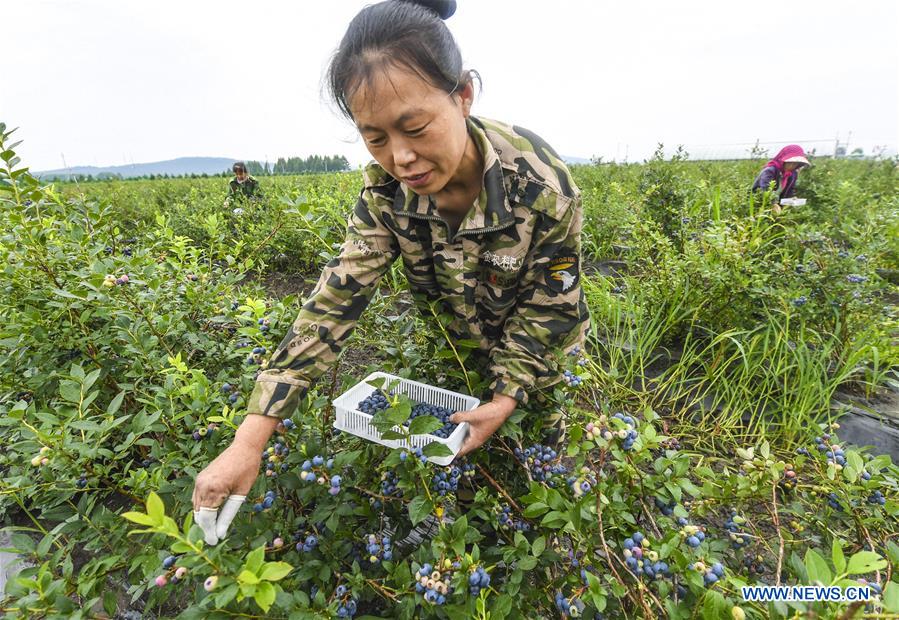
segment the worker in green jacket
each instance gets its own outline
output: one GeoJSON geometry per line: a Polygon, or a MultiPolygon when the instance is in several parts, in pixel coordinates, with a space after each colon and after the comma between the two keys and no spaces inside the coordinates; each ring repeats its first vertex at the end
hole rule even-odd
{"type": "Polygon", "coordinates": [[[259,187],[258,181],[253,177],[249,175],[246,166],[245,162],[236,162],[232,167],[235,177],[229,182],[229,193],[224,204],[229,205],[236,201],[245,200],[251,200],[255,201],[262,198],[262,193],[259,187]]]}

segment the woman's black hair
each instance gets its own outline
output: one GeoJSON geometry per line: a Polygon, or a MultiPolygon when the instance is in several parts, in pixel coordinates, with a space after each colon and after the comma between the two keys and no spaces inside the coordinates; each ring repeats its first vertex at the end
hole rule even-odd
{"type": "Polygon", "coordinates": [[[236,173],[237,171],[247,172],[247,168],[245,163],[241,161],[239,162],[235,162],[232,167],[232,171],[236,173]]]}
{"type": "Polygon", "coordinates": [[[455,13],[456,0],[388,0],[364,8],[352,20],[329,66],[327,80],[331,96],[346,117],[352,119],[349,100],[361,85],[370,85],[377,71],[385,71],[389,66],[409,68],[433,86],[452,94],[467,84],[476,73],[463,70],[461,54],[455,40],[443,20],[455,13]]]}

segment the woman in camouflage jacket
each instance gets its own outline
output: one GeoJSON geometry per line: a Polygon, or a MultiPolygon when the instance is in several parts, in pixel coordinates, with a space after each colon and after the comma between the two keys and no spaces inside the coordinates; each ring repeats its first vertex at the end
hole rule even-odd
{"type": "Polygon", "coordinates": [[[451,421],[471,424],[461,455],[480,447],[528,397],[560,381],[559,361],[566,351],[583,342],[589,321],[580,279],[580,238],[582,218],[580,195],[565,164],[548,144],[526,129],[471,116],[475,72],[464,70],[457,45],[443,21],[455,11],[455,1],[389,0],[363,9],[353,20],[332,61],[328,77],[331,93],[344,114],[354,122],[374,160],[364,172],[364,186],[348,224],[346,238],[339,255],[325,266],[318,283],[257,382],[234,442],[197,477],[193,505],[213,512],[232,492],[237,494],[218,518],[218,536],[223,536],[237,507],[257,476],[259,455],[278,422],[292,414],[312,383],[333,364],[385,272],[400,257],[413,295],[420,305],[434,304],[452,319],[446,328],[453,339],[475,341],[492,377],[490,401],[471,411],[456,413],[451,421]]]}

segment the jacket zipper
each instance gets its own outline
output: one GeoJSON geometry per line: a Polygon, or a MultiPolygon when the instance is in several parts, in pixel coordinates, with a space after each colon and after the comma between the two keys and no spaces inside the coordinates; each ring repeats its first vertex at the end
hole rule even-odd
{"type": "Polygon", "coordinates": [[[402,213],[411,218],[428,221],[436,221],[444,224],[449,240],[448,243],[454,243],[456,238],[468,234],[481,234],[490,233],[505,229],[514,224],[514,220],[502,225],[465,231],[457,231],[453,238],[449,239],[449,228],[447,222],[441,218],[436,216],[423,215],[409,212],[397,212],[402,213]]]}

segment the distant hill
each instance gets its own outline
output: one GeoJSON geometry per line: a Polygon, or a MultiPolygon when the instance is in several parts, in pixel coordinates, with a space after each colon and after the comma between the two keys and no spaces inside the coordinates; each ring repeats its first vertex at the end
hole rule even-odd
{"type": "MultiPolygon", "coordinates": [[[[70,168],[41,171],[32,173],[45,180],[62,179],[77,175],[98,177],[109,176],[119,176],[124,178],[166,174],[171,176],[197,174],[219,174],[229,170],[236,159],[216,157],[183,157],[170,160],[155,162],[103,167],[91,166],[74,166],[70,168]]],[[[591,159],[568,156],[561,156],[567,164],[591,164],[591,159]]]]}
{"type": "Polygon", "coordinates": [[[234,162],[239,160],[217,157],[183,157],[165,161],[115,166],[98,167],[92,166],[74,166],[70,168],[36,172],[35,175],[43,179],[64,178],[74,175],[94,176],[119,175],[124,178],[151,175],[161,175],[218,174],[229,170],[234,162]]]}

